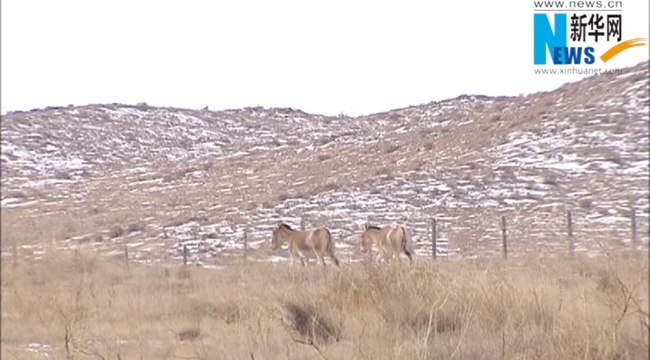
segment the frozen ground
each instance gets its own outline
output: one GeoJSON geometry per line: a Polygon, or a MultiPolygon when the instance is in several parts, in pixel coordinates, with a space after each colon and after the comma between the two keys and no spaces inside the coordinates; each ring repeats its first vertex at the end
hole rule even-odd
{"type": "Polygon", "coordinates": [[[47,245],[68,249],[86,245],[107,256],[122,257],[128,252],[131,261],[156,262],[181,261],[185,244],[192,263],[211,265],[240,260],[246,236],[250,261],[287,261],[287,250],[271,253],[268,247],[272,228],[279,218],[298,228],[303,217],[306,227],[328,225],[337,240],[337,251],[345,262],[359,259],[354,249],[362,222],[382,223],[405,222],[412,230],[419,258],[431,257],[430,224],[433,217],[438,219],[438,255],[461,257],[491,256],[501,253],[500,217],[506,215],[510,255],[563,253],[568,249],[566,211],[572,210],[576,251],[596,253],[613,244],[630,246],[631,209],[635,208],[639,244],[648,244],[648,62],[619,75],[595,76],[550,92],[510,98],[503,97],[465,96],[356,118],[319,116],[291,109],[248,108],[224,111],[195,110],[114,104],[77,106],[13,113],[2,117],[2,203],[3,225],[3,258],[14,256],[6,244],[15,243],[23,256],[40,256],[47,245]],[[19,234],[26,225],[34,236],[19,234]],[[115,225],[125,230],[115,233],[115,225]]]}

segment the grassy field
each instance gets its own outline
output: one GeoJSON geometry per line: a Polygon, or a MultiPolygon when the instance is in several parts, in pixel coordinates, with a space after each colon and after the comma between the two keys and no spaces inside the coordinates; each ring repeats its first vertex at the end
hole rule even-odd
{"type": "Polygon", "coordinates": [[[648,315],[648,252],[611,254],[600,258],[557,258],[505,261],[497,260],[444,260],[437,263],[422,261],[409,266],[407,262],[379,267],[367,265],[290,268],[285,264],[252,264],[216,269],[129,265],[109,260],[84,251],[46,253],[41,261],[2,262],[2,359],[10,359],[194,359],[640,359],[647,358],[650,319],[648,315]]]}

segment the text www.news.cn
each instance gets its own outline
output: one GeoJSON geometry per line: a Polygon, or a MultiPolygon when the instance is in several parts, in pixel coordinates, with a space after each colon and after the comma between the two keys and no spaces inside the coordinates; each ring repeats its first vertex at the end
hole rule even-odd
{"type": "Polygon", "coordinates": [[[606,1],[596,0],[560,1],[551,1],[538,0],[533,1],[535,10],[560,10],[565,9],[574,11],[578,11],[582,9],[623,9],[623,2],[619,0],[604,0],[606,1]]]}
{"type": "Polygon", "coordinates": [[[534,74],[551,75],[609,75],[607,74],[619,75],[624,73],[624,69],[612,69],[590,68],[581,68],[569,67],[567,68],[538,68],[534,69],[534,74]]]}

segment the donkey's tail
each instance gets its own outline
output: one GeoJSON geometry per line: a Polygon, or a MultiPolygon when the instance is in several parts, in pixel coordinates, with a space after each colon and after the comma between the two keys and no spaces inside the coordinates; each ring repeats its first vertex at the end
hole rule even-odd
{"type": "Polygon", "coordinates": [[[335,256],[334,251],[334,245],[333,238],[328,228],[327,230],[326,228],[328,236],[327,247],[327,252],[331,258],[334,262],[336,266],[337,266],[341,265],[337,257],[335,256]]]}
{"type": "Polygon", "coordinates": [[[402,246],[404,252],[412,263],[413,260],[413,256],[414,252],[413,245],[411,237],[410,232],[406,227],[402,226],[403,236],[402,246]]]}

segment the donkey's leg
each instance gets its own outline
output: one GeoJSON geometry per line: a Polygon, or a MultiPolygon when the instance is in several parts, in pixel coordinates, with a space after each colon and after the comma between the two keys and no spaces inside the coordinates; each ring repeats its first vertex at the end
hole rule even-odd
{"type": "Polygon", "coordinates": [[[303,258],[299,251],[295,250],[293,251],[291,251],[292,265],[292,266],[295,265],[296,259],[297,257],[302,265],[303,266],[305,266],[305,263],[303,258]]]}
{"type": "Polygon", "coordinates": [[[381,264],[381,263],[383,260],[383,254],[380,248],[378,247],[376,256],[376,260],[377,264],[381,264]]]}
{"type": "Polygon", "coordinates": [[[387,253],[386,252],[384,249],[380,249],[378,252],[378,258],[380,254],[381,256],[380,263],[387,263],[389,262],[387,253]]]}
{"type": "MultiPolygon", "coordinates": [[[[374,260],[375,261],[379,264],[382,260],[382,252],[380,247],[377,243],[377,247],[376,256],[374,260]]],[[[371,250],[372,252],[372,248],[371,246],[371,250]]],[[[371,260],[373,260],[372,258],[371,256],[371,260]]]]}
{"type": "Polygon", "coordinates": [[[390,246],[387,246],[385,249],[385,254],[387,261],[387,263],[392,263],[394,255],[394,254],[390,246]]]}
{"type": "Polygon", "coordinates": [[[412,254],[409,250],[405,250],[404,252],[407,257],[408,257],[410,265],[411,264],[413,263],[413,258],[412,254]]]}
{"type": "Polygon", "coordinates": [[[392,263],[394,259],[394,254],[392,252],[388,252],[387,257],[388,261],[386,262],[391,263],[392,263]]]}
{"type": "Polygon", "coordinates": [[[324,251],[322,254],[318,255],[317,255],[320,260],[322,264],[322,266],[326,266],[325,260],[324,259],[325,255],[324,251]]]}
{"type": "Polygon", "coordinates": [[[395,256],[396,257],[401,261],[402,259],[402,253],[403,255],[402,249],[399,248],[395,248],[393,253],[395,256]]]}
{"type": "Polygon", "coordinates": [[[296,258],[297,256],[300,260],[300,262],[303,267],[306,266],[309,262],[309,258],[303,252],[298,249],[295,250],[296,258]]]}

